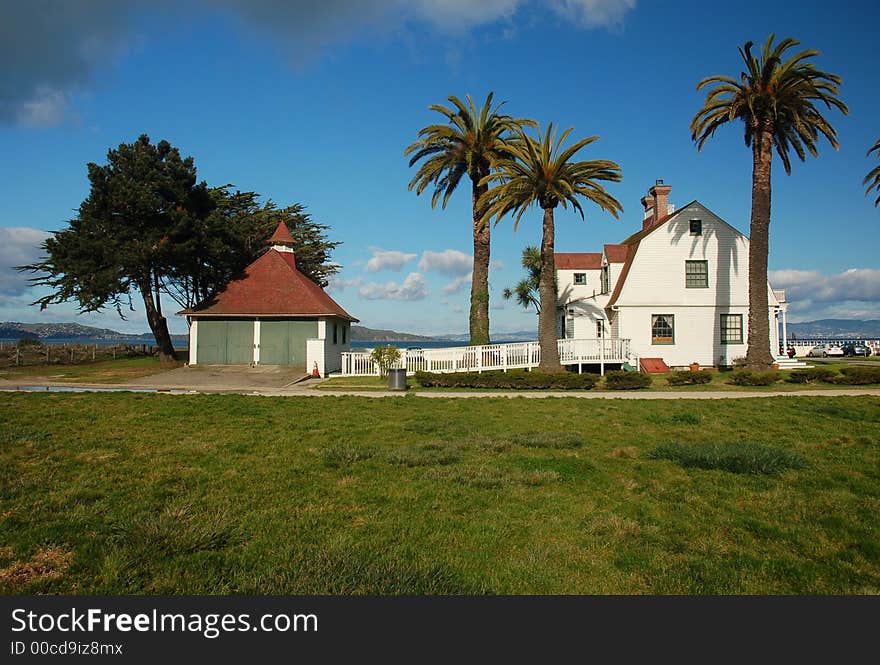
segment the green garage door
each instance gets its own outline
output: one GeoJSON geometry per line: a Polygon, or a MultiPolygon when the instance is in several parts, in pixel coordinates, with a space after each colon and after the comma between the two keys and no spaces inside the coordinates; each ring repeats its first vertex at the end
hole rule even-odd
{"type": "Polygon", "coordinates": [[[298,366],[306,369],[306,339],[317,338],[317,321],[270,321],[262,320],[260,326],[260,363],[268,365],[289,365],[298,366]]]}
{"type": "Polygon", "coordinates": [[[201,319],[199,323],[197,341],[197,364],[250,364],[253,360],[253,328],[254,322],[250,320],[211,320],[201,319]]]}

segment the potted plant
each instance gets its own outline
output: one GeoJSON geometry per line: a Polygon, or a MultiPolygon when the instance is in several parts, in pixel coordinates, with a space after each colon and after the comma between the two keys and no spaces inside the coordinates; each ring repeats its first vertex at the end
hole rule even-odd
{"type": "Polygon", "coordinates": [[[700,366],[698,362],[691,362],[689,366],[690,371],[695,372],[700,370],[700,366]]]}

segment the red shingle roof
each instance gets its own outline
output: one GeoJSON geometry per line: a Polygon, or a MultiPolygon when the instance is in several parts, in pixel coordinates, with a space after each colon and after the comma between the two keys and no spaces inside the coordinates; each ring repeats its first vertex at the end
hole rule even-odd
{"type": "Polygon", "coordinates": [[[223,291],[190,309],[182,310],[179,314],[202,316],[336,316],[355,322],[359,321],[346,312],[320,287],[296,269],[293,254],[270,249],[245,269],[245,276],[229,283],[223,291]]]}
{"type": "Polygon", "coordinates": [[[601,265],[602,253],[555,253],[555,262],[556,268],[561,270],[584,269],[592,269],[597,270],[601,269],[601,265]]]}
{"type": "Polygon", "coordinates": [[[291,246],[295,244],[294,239],[285,223],[281,221],[269,240],[269,244],[287,245],[291,246]]]}
{"type": "Polygon", "coordinates": [[[626,260],[627,252],[627,246],[622,244],[604,244],[604,252],[609,263],[622,263],[626,260]]]}

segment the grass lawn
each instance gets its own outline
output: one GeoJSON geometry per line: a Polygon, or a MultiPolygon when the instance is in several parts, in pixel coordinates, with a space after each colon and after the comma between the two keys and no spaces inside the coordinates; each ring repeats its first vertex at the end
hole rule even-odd
{"type": "Polygon", "coordinates": [[[713,401],[631,401],[404,398],[379,400],[355,397],[277,398],[218,395],[72,394],[0,394],[0,593],[167,593],[254,594],[391,593],[714,593],[880,594],[880,398],[829,398],[800,397],[713,401]]]}
{"type": "Polygon", "coordinates": [[[32,365],[0,369],[0,379],[12,380],[43,379],[61,382],[111,383],[123,382],[165,371],[169,368],[161,365],[157,357],[137,357],[69,365],[32,365]]]}

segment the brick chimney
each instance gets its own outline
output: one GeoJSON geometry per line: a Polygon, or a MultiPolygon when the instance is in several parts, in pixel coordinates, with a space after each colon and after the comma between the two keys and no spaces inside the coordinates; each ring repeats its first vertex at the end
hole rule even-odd
{"type": "Polygon", "coordinates": [[[649,228],[669,214],[669,195],[671,191],[671,186],[665,185],[663,179],[657,179],[654,184],[648,191],[648,195],[640,200],[645,208],[645,217],[643,223],[643,230],[649,228]]]}
{"type": "Polygon", "coordinates": [[[641,202],[644,208],[643,229],[644,230],[648,228],[653,224],[654,216],[654,200],[653,196],[642,197],[641,202]]]}

